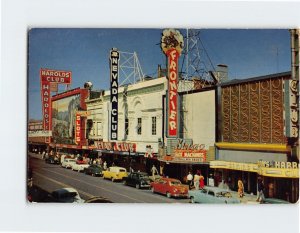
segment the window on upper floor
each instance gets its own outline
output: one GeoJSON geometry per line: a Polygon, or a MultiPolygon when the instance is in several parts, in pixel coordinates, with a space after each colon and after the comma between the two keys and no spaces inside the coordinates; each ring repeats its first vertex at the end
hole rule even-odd
{"type": "Polygon", "coordinates": [[[156,131],[157,127],[156,122],[156,117],[152,117],[152,135],[156,135],[156,131]]]}
{"type": "Polygon", "coordinates": [[[129,120],[127,117],[125,120],[125,134],[128,135],[129,135],[129,120]]]}
{"type": "Polygon", "coordinates": [[[137,134],[140,135],[142,134],[142,118],[137,118],[137,134]]]}

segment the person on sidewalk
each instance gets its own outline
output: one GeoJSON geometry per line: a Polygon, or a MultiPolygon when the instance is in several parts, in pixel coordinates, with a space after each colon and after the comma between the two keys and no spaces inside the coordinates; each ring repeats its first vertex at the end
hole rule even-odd
{"type": "Polygon", "coordinates": [[[151,172],[154,179],[156,173],[157,175],[158,173],[158,172],[157,168],[153,165],[151,169],[151,172]]]}
{"type": "Polygon", "coordinates": [[[198,169],[196,173],[194,176],[194,186],[196,190],[199,190],[200,176],[200,172],[198,169]]]}
{"type": "Polygon", "coordinates": [[[258,190],[258,196],[256,201],[262,203],[265,201],[264,190],[265,188],[261,177],[258,177],[258,182],[257,186],[258,190]]]}
{"type": "Polygon", "coordinates": [[[193,176],[191,172],[189,172],[189,174],[187,176],[187,182],[189,186],[189,189],[192,189],[193,180],[193,176]]]}
{"type": "Polygon", "coordinates": [[[199,188],[202,189],[203,189],[205,185],[204,182],[204,177],[201,173],[200,171],[199,180],[199,188]]]}
{"type": "Polygon", "coordinates": [[[238,194],[241,199],[244,195],[244,185],[241,178],[239,176],[238,183],[238,194]]]}

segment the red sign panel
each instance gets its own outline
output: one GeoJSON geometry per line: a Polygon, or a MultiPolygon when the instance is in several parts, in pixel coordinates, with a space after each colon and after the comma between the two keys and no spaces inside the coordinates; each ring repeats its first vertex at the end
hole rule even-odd
{"type": "Polygon", "coordinates": [[[128,152],[128,151],[132,152],[136,152],[136,145],[135,143],[117,142],[95,142],[95,145],[97,149],[104,150],[108,150],[119,151],[128,152]]]}
{"type": "Polygon", "coordinates": [[[41,69],[40,71],[40,75],[41,81],[51,82],[58,83],[70,84],[72,80],[72,75],[71,71],[64,71],[45,69],[41,69]]]}
{"type": "Polygon", "coordinates": [[[41,96],[42,102],[43,120],[43,124],[44,130],[48,131],[52,129],[50,128],[51,124],[51,99],[50,86],[49,82],[41,82],[41,96]]]}
{"type": "Polygon", "coordinates": [[[168,113],[167,122],[168,136],[171,137],[177,137],[178,133],[178,62],[179,54],[177,50],[175,49],[169,49],[166,54],[168,58],[168,113]]]}
{"type": "Polygon", "coordinates": [[[80,144],[81,140],[81,118],[80,114],[77,113],[76,115],[76,119],[75,123],[76,121],[75,130],[75,142],[76,144],[80,144]]]}
{"type": "Polygon", "coordinates": [[[207,152],[206,150],[187,150],[175,149],[174,152],[173,160],[180,161],[198,162],[206,162],[206,158],[207,152]]]}
{"type": "MultiPolygon", "coordinates": [[[[71,71],[62,71],[46,69],[41,69],[40,71],[41,93],[42,104],[43,118],[43,124],[44,130],[48,131],[52,131],[52,126],[51,121],[52,117],[51,110],[52,110],[51,105],[51,91],[53,91],[53,84],[63,83],[66,84],[70,84],[72,80],[72,75],[71,71]]],[[[50,143],[50,137],[46,137],[45,140],[46,143],[50,143]]],[[[57,87],[55,89],[57,92],[57,87]]]]}

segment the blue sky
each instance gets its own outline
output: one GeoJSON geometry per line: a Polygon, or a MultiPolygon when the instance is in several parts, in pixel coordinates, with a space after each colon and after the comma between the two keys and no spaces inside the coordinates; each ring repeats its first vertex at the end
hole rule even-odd
{"type": "MultiPolygon", "coordinates": [[[[60,70],[68,70],[72,71],[72,81],[71,88],[83,87],[84,82],[89,81],[93,83],[94,89],[109,89],[109,52],[111,48],[115,47],[124,52],[136,52],[138,56],[142,69],[145,75],[156,76],[158,63],[165,67],[165,57],[161,50],[159,45],[161,37],[162,29],[30,29],[28,39],[28,75],[28,91],[29,119],[42,119],[39,73],[40,68],[46,68],[60,70]]],[[[241,79],[280,72],[290,71],[290,38],[288,29],[274,30],[261,29],[257,30],[251,29],[247,30],[227,29],[200,29],[200,37],[208,55],[214,66],[218,64],[226,64],[229,68],[229,79],[241,79]]],[[[185,37],[186,29],[179,29],[185,37]]],[[[60,85],[60,90],[64,89],[64,85],[60,85]]],[[[179,59],[182,63],[183,56],[179,59]]]]}

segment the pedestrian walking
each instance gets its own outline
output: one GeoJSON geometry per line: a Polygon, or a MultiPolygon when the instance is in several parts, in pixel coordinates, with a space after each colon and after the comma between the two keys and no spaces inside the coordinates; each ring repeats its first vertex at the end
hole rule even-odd
{"type": "Polygon", "coordinates": [[[158,174],[158,171],[156,167],[155,166],[154,164],[151,169],[151,172],[154,180],[155,174],[158,174]]]}
{"type": "Polygon", "coordinates": [[[187,176],[187,182],[189,186],[189,189],[191,189],[193,184],[193,176],[191,172],[189,172],[189,174],[187,176]]]}
{"type": "Polygon", "coordinates": [[[238,194],[241,199],[244,195],[244,185],[241,178],[239,176],[238,183],[238,194]]]}
{"type": "Polygon", "coordinates": [[[107,170],[107,164],[105,160],[103,164],[103,169],[106,170],[107,170]]]}
{"type": "Polygon", "coordinates": [[[257,187],[258,195],[257,200],[255,201],[262,203],[265,201],[264,189],[265,189],[263,182],[261,177],[258,177],[257,187]]]}
{"type": "Polygon", "coordinates": [[[204,182],[204,177],[201,173],[200,171],[199,180],[199,188],[202,189],[203,189],[205,185],[204,182]]]}
{"type": "Polygon", "coordinates": [[[194,176],[194,181],[193,179],[194,183],[194,186],[196,190],[199,190],[200,176],[200,172],[198,169],[196,173],[194,176]]]}

